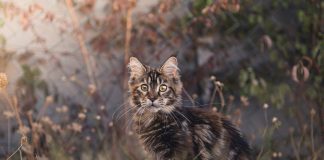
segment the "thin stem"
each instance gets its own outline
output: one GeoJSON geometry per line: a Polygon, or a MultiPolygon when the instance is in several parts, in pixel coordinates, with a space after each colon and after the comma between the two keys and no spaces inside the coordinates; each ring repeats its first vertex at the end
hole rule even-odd
{"type": "Polygon", "coordinates": [[[312,152],[313,156],[315,153],[314,138],[313,123],[314,116],[315,115],[311,114],[311,123],[310,121],[311,125],[310,123],[311,127],[310,125],[311,129],[310,127],[311,131],[310,129],[311,135],[311,142],[312,152]]]}
{"type": "Polygon", "coordinates": [[[96,83],[94,76],[93,64],[91,62],[90,58],[90,54],[86,46],[84,37],[82,33],[81,32],[79,20],[76,14],[75,14],[73,5],[72,0],[65,0],[69,13],[72,19],[72,21],[73,27],[76,32],[76,37],[78,40],[84,62],[86,66],[88,77],[91,83],[92,84],[96,86],[97,86],[96,83]]]}
{"type": "Polygon", "coordinates": [[[222,91],[220,87],[216,85],[216,89],[219,95],[221,103],[221,111],[222,113],[225,106],[225,102],[224,97],[222,91]]]}
{"type": "Polygon", "coordinates": [[[195,105],[195,103],[193,99],[185,89],[183,87],[183,90],[185,94],[189,99],[191,102],[194,107],[195,105]]]}
{"type": "Polygon", "coordinates": [[[15,100],[14,103],[12,102],[8,95],[6,91],[4,89],[3,94],[9,105],[14,112],[19,125],[19,127],[23,128],[22,127],[24,126],[20,117],[19,112],[17,105],[17,103],[15,100]]]}
{"type": "MultiPolygon", "coordinates": [[[[264,114],[266,125],[266,126],[263,132],[262,137],[264,139],[266,134],[268,130],[268,121],[267,110],[265,110],[264,114]]],[[[264,149],[264,144],[263,142],[261,149],[261,150],[258,155],[257,158],[257,160],[259,160],[261,157],[263,153],[264,149]]]]}
{"type": "Polygon", "coordinates": [[[10,151],[11,145],[11,132],[10,128],[11,128],[10,118],[8,118],[8,124],[7,122],[8,126],[8,153],[10,151]]]}
{"type": "Polygon", "coordinates": [[[125,39],[124,62],[124,81],[123,88],[126,89],[127,85],[127,76],[126,67],[128,63],[130,52],[131,35],[132,25],[132,10],[135,5],[136,1],[132,0],[128,0],[128,4],[126,16],[126,30],[125,39]]]}
{"type": "Polygon", "coordinates": [[[12,158],[19,150],[20,152],[20,150],[22,146],[22,144],[21,144],[14,153],[13,153],[6,159],[8,160],[12,158]]]}
{"type": "Polygon", "coordinates": [[[297,160],[300,160],[299,155],[299,153],[295,142],[292,132],[290,136],[291,143],[295,156],[297,160]]]}
{"type": "Polygon", "coordinates": [[[22,160],[22,153],[20,148],[19,150],[20,156],[20,160],[22,160]]]}
{"type": "Polygon", "coordinates": [[[213,106],[214,101],[216,94],[217,90],[217,86],[215,86],[215,89],[213,91],[210,103],[210,108],[214,107],[213,106]]]}

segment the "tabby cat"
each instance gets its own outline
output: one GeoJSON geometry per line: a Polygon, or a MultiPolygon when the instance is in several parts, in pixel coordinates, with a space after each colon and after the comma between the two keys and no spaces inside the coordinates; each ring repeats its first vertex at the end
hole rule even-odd
{"type": "Polygon", "coordinates": [[[175,57],[171,57],[159,68],[154,68],[144,65],[136,57],[131,57],[128,65],[130,72],[129,86],[131,107],[135,108],[136,112],[133,118],[135,126],[135,130],[146,151],[152,156],[152,159],[164,160],[168,159],[183,160],[190,159],[213,160],[249,160],[249,153],[250,149],[248,144],[241,134],[229,120],[217,113],[206,109],[191,107],[182,107],[181,100],[182,84],[180,77],[177,60],[175,57]]]}

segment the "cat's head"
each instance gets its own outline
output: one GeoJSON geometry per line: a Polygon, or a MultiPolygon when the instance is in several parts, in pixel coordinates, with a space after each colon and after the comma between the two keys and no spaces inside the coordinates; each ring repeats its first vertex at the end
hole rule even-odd
{"type": "Polygon", "coordinates": [[[177,60],[175,57],[170,57],[162,66],[158,68],[154,68],[147,66],[143,64],[135,57],[131,57],[130,61],[128,66],[130,71],[129,88],[130,94],[130,102],[133,107],[143,108],[144,106],[147,111],[155,113],[160,112],[170,113],[176,108],[174,107],[180,106],[182,86],[182,81],[181,83],[179,72],[177,60]]]}

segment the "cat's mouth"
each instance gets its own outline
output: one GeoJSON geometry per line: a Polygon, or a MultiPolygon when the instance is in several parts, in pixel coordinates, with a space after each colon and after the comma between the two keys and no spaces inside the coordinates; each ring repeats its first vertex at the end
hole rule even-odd
{"type": "Polygon", "coordinates": [[[148,104],[145,106],[157,108],[161,107],[161,103],[160,105],[157,101],[152,101],[154,102],[150,101],[146,103],[148,104]]]}

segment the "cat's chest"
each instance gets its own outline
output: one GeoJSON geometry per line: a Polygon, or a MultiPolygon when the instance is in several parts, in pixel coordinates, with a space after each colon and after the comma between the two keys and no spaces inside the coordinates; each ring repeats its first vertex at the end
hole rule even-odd
{"type": "Polygon", "coordinates": [[[175,136],[179,134],[182,134],[183,127],[181,124],[181,122],[170,120],[166,118],[162,119],[160,118],[158,119],[148,120],[144,121],[140,121],[136,126],[136,130],[139,135],[148,136],[153,136],[157,138],[160,137],[171,136],[175,136]]]}
{"type": "Polygon", "coordinates": [[[166,147],[183,145],[182,144],[185,138],[190,134],[188,129],[187,128],[187,122],[179,121],[177,121],[168,117],[163,117],[161,118],[157,118],[152,120],[148,120],[139,122],[136,126],[136,131],[139,137],[145,145],[151,146],[152,145],[163,145],[166,147]]]}

